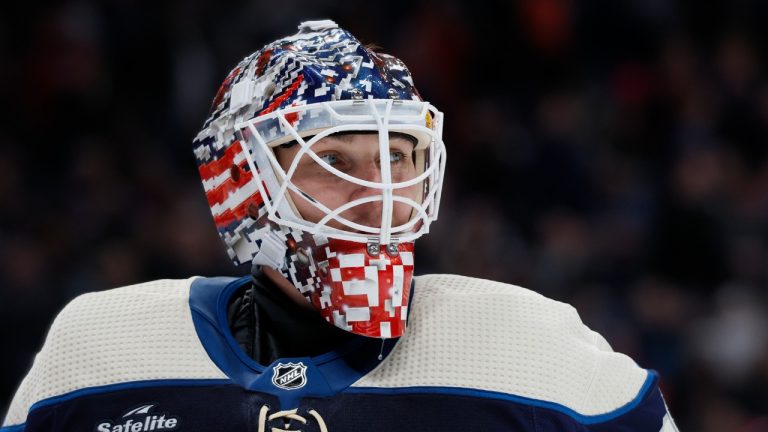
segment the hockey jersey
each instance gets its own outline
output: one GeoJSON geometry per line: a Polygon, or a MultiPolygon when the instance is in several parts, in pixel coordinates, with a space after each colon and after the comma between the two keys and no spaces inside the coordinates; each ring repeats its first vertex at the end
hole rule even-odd
{"type": "Polygon", "coordinates": [[[585,327],[572,307],[516,286],[453,275],[417,276],[405,336],[385,343],[377,339],[359,338],[332,352],[309,358],[281,358],[268,365],[259,365],[241,351],[228,328],[226,311],[229,300],[250,278],[194,278],[186,280],[163,280],[80,296],[65,307],[53,323],[43,347],[12,402],[0,432],[75,431],[121,432],[174,431],[475,431],[677,431],[660,394],[657,374],[639,367],[627,356],[614,352],[600,335],[585,327]]]}

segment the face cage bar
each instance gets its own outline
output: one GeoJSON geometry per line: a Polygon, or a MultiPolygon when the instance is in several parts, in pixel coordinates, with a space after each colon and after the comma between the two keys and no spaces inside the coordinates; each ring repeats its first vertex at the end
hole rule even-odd
{"type": "Polygon", "coordinates": [[[429,232],[429,225],[437,219],[441,194],[446,156],[445,146],[442,140],[442,126],[443,114],[429,103],[417,101],[370,100],[338,101],[294,107],[267,114],[236,125],[236,129],[242,134],[247,127],[250,137],[242,142],[249,143],[249,151],[245,153],[245,157],[254,175],[267,212],[268,219],[277,224],[336,239],[385,245],[392,243],[411,241],[429,232]],[[381,164],[381,182],[372,182],[354,177],[340,171],[319,158],[310,147],[319,140],[335,133],[348,131],[378,131],[380,160],[389,160],[389,132],[411,133],[429,139],[425,152],[425,170],[411,180],[392,184],[389,164],[381,164]],[[383,191],[381,195],[370,196],[353,200],[334,210],[328,208],[301,190],[290,181],[303,154],[308,155],[318,164],[333,174],[354,184],[383,191]],[[301,147],[286,173],[279,164],[274,153],[257,129],[257,125],[276,118],[280,125],[301,147]],[[311,131],[314,135],[308,142],[303,139],[300,132],[285,117],[292,114],[304,114],[311,109],[322,109],[337,125],[322,129],[315,128],[311,131]],[[339,214],[358,205],[382,200],[382,216],[379,228],[357,224],[343,217],[339,214]],[[296,211],[286,190],[291,190],[324,213],[325,217],[317,223],[305,221],[296,211]],[[407,223],[392,228],[393,201],[409,205],[415,212],[407,223]],[[426,180],[421,203],[393,194],[394,190],[414,185],[426,180]],[[393,109],[402,106],[418,109],[416,114],[392,114],[393,109]],[[340,114],[337,108],[351,108],[368,111],[368,114],[340,114]],[[350,231],[326,226],[333,219],[347,227],[361,232],[350,231]],[[419,221],[423,222],[417,231],[409,232],[419,221]],[[432,120],[432,128],[423,127],[428,118],[432,120]],[[255,139],[256,147],[251,145],[251,139],[255,139]],[[377,106],[384,109],[382,114],[378,111],[377,106]]]}

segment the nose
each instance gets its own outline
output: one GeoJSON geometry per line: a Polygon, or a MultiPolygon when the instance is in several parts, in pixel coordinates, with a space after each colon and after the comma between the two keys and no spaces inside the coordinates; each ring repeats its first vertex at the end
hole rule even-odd
{"type": "MultiPolygon", "coordinates": [[[[344,212],[346,217],[355,222],[364,225],[375,227],[381,225],[382,200],[377,200],[357,205],[344,212]]],[[[380,168],[376,162],[370,162],[358,168],[354,174],[356,178],[370,182],[381,183],[381,173],[380,168]]],[[[355,184],[350,194],[348,202],[363,198],[374,196],[380,196],[383,190],[361,185],[355,184]]]]}
{"type": "MultiPolygon", "coordinates": [[[[372,161],[358,167],[353,174],[355,178],[374,183],[381,183],[381,170],[379,165],[376,161],[372,161]]],[[[350,200],[362,198],[374,195],[381,195],[381,189],[372,188],[364,185],[360,185],[356,184],[350,197],[350,200]]]]}

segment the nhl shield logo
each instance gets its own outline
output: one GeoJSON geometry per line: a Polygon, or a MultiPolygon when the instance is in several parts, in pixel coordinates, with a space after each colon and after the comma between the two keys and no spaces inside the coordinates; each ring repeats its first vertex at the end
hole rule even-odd
{"type": "Polygon", "coordinates": [[[288,390],[292,390],[300,388],[305,385],[307,380],[306,375],[306,371],[307,367],[302,363],[291,363],[286,364],[280,363],[273,367],[273,373],[272,382],[277,387],[288,390]]]}

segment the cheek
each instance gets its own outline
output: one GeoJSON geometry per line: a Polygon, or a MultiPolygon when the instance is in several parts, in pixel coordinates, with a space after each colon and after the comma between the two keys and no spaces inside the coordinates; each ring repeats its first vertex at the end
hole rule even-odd
{"type": "MultiPolygon", "coordinates": [[[[294,184],[300,189],[305,192],[317,201],[332,210],[337,208],[347,202],[348,193],[344,188],[338,185],[332,188],[326,187],[317,187],[316,182],[307,182],[295,181],[294,184]]],[[[311,222],[317,222],[323,218],[326,214],[302,196],[295,192],[291,191],[291,197],[302,218],[311,222]]]]}
{"type": "Polygon", "coordinates": [[[419,191],[423,186],[422,182],[417,184],[406,188],[403,188],[394,190],[394,194],[401,197],[408,198],[414,201],[419,202],[419,191]]]}
{"type": "MultiPolygon", "coordinates": [[[[411,217],[414,208],[407,204],[399,202],[395,202],[394,207],[394,221],[393,225],[400,225],[406,223],[411,217]]],[[[419,197],[419,189],[423,185],[418,184],[413,186],[395,191],[395,195],[410,199],[417,202],[419,197]]]]}
{"type": "Polygon", "coordinates": [[[290,195],[293,202],[300,215],[300,217],[307,221],[312,222],[317,222],[321,219],[323,215],[322,211],[318,209],[312,204],[304,198],[298,194],[290,190],[290,195]]]}

